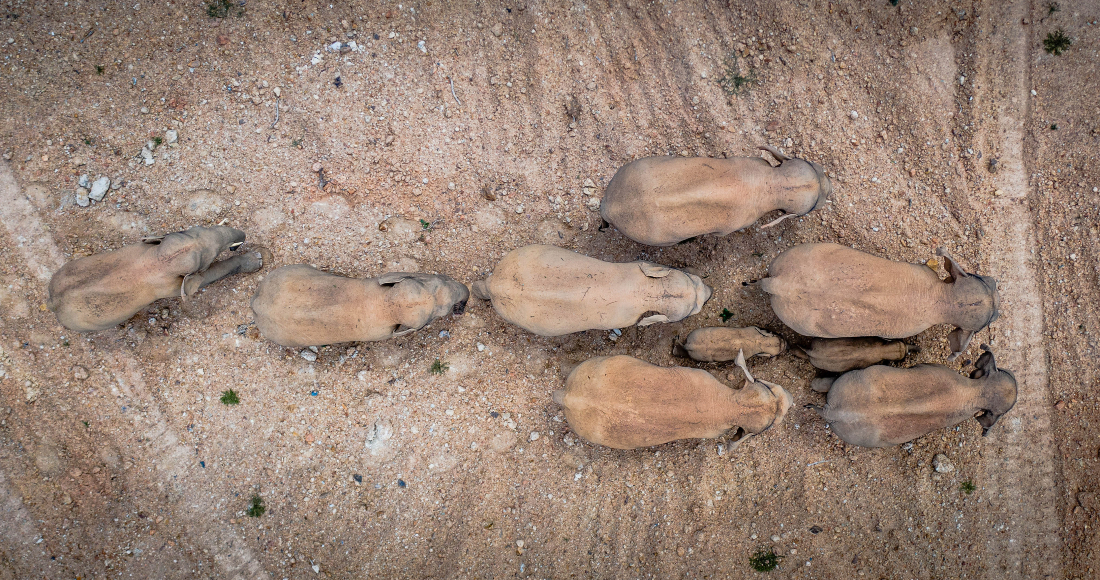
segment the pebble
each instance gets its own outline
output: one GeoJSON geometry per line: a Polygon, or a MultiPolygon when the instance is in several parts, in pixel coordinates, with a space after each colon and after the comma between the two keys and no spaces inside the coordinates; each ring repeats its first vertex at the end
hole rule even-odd
{"type": "Polygon", "coordinates": [[[780,541],[780,537],[777,535],[772,535],[770,539],[774,542],[778,542],[780,541]]]}
{"type": "Polygon", "coordinates": [[[141,114],[149,114],[150,110],[146,107],[141,107],[140,110],[141,114]]]}
{"type": "Polygon", "coordinates": [[[165,143],[168,145],[173,145],[177,143],[178,139],[178,132],[175,130],[168,130],[165,135],[165,143]]]}
{"type": "Polygon", "coordinates": [[[594,197],[589,197],[586,201],[587,208],[592,211],[599,211],[601,202],[600,198],[594,197]]]}
{"type": "Polygon", "coordinates": [[[155,163],[155,160],[153,156],[152,152],[147,143],[147,145],[142,148],[140,155],[143,160],[145,165],[149,166],[155,163]]]}
{"type": "Polygon", "coordinates": [[[587,89],[591,91],[597,89],[597,84],[593,81],[591,81],[586,85],[587,89]]]}
{"type": "Polygon", "coordinates": [[[300,356],[304,359],[310,362],[315,362],[318,358],[317,354],[307,349],[305,349],[300,352],[300,356]]]}
{"type": "Polygon", "coordinates": [[[596,192],[596,186],[594,182],[590,179],[585,179],[582,186],[582,190],[585,195],[593,196],[596,192]]]}
{"type": "Polygon", "coordinates": [[[91,188],[91,183],[88,174],[84,174],[80,176],[78,182],[78,186],[82,188],[89,189],[91,188]]]}
{"type": "Polygon", "coordinates": [[[859,115],[857,111],[853,110],[849,113],[850,118],[854,120],[858,119],[859,115]]]}
{"type": "Polygon", "coordinates": [[[76,195],[76,202],[78,206],[83,207],[88,207],[90,204],[90,199],[88,194],[88,190],[83,188],[78,188],[76,195]]]}
{"type": "Polygon", "coordinates": [[[477,350],[480,352],[484,351],[486,347],[485,346],[485,345],[479,342],[478,344],[477,342],[477,350]]]}
{"type": "Polygon", "coordinates": [[[503,32],[503,27],[502,23],[498,22],[491,27],[491,33],[496,37],[500,37],[503,32]]]}
{"type": "Polygon", "coordinates": [[[105,176],[97,178],[92,184],[88,197],[92,200],[97,201],[101,201],[106,194],[111,184],[111,182],[109,178],[105,176]]]}
{"type": "Polygon", "coordinates": [[[949,473],[955,470],[954,464],[943,454],[936,454],[933,459],[933,464],[936,472],[941,473],[949,473]]]}
{"type": "Polygon", "coordinates": [[[73,367],[74,378],[81,381],[86,380],[89,376],[88,371],[83,367],[78,365],[73,367]]]}
{"type": "Polygon", "coordinates": [[[312,166],[312,171],[315,172],[320,172],[323,168],[322,164],[319,162],[315,162],[312,166]]]}
{"type": "Polygon", "coordinates": [[[281,88],[279,87],[275,87],[273,90],[273,92],[276,97],[280,97],[281,95],[281,88]]]}
{"type": "Polygon", "coordinates": [[[538,440],[540,436],[540,433],[536,431],[530,433],[530,437],[529,438],[531,442],[538,440]]]}

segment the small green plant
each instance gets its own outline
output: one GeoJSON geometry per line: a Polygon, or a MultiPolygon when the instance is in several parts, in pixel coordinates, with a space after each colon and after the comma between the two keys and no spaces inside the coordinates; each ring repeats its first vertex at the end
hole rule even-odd
{"type": "Polygon", "coordinates": [[[723,322],[729,322],[727,321],[735,315],[726,308],[723,308],[722,312],[718,315],[723,322]]]}
{"type": "Polygon", "coordinates": [[[1048,11],[1047,18],[1055,13],[1060,11],[1060,5],[1056,2],[1048,2],[1047,6],[1048,11]]]}
{"type": "Polygon", "coordinates": [[[449,363],[442,361],[436,358],[429,370],[430,373],[436,375],[441,375],[449,370],[449,363]]]}
{"type": "Polygon", "coordinates": [[[784,557],[776,554],[773,549],[766,549],[761,548],[756,551],[749,559],[750,566],[755,570],[759,572],[769,572],[774,570],[779,566],[779,561],[784,557]]]}
{"type": "Polygon", "coordinates": [[[292,147],[297,148],[301,146],[303,139],[304,138],[296,138],[298,139],[293,139],[291,142],[292,147]]]}
{"type": "Polygon", "coordinates": [[[240,403],[240,400],[238,394],[234,390],[231,389],[224,391],[220,399],[221,402],[226,405],[236,405],[240,403]]]}
{"type": "Polygon", "coordinates": [[[1072,45],[1072,41],[1065,33],[1061,28],[1049,33],[1044,40],[1043,44],[1045,51],[1056,56],[1060,55],[1068,49],[1072,45]]]}
{"type": "Polygon", "coordinates": [[[105,72],[105,67],[101,65],[96,65],[95,68],[97,75],[103,75],[105,72]]]}
{"type": "Polygon", "coordinates": [[[975,484],[971,480],[967,480],[962,483],[960,487],[963,492],[968,495],[972,494],[976,489],[975,484]]]}
{"type": "Polygon", "coordinates": [[[90,426],[88,421],[84,420],[83,422],[82,420],[83,425],[87,428],[91,427],[90,426]]]}
{"type": "Polygon", "coordinates": [[[163,142],[163,138],[159,136],[156,136],[152,139],[155,145],[155,146],[159,147],[163,142]]]}
{"type": "Polygon", "coordinates": [[[83,141],[85,145],[90,146],[93,144],[93,140],[89,137],[84,137],[83,141]]]}
{"type": "Polygon", "coordinates": [[[265,514],[266,508],[263,504],[263,500],[258,494],[254,494],[251,499],[251,504],[246,513],[250,517],[257,518],[265,514]]]}
{"type": "Polygon", "coordinates": [[[1050,130],[1055,131],[1059,129],[1058,125],[1056,124],[1052,124],[1051,123],[1050,130]]]}
{"type": "Polygon", "coordinates": [[[429,222],[423,219],[419,219],[419,222],[423,230],[428,231],[432,229],[433,225],[429,222]]]}
{"type": "Polygon", "coordinates": [[[214,18],[224,18],[231,14],[238,16],[243,16],[244,9],[230,0],[211,0],[206,3],[206,12],[209,17],[214,18]]]}
{"type": "Polygon", "coordinates": [[[723,76],[719,78],[717,82],[726,94],[730,96],[736,96],[741,94],[748,86],[757,81],[755,71],[750,70],[746,76],[740,73],[736,54],[732,53],[725,59],[725,70],[723,76]]]}

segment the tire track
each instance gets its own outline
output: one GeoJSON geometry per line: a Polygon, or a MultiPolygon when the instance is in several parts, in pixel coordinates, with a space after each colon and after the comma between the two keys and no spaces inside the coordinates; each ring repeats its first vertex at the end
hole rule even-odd
{"type": "Polygon", "coordinates": [[[993,198],[992,211],[985,213],[985,234],[981,243],[991,274],[998,279],[1003,315],[996,327],[998,364],[1014,371],[1020,389],[1016,406],[987,441],[981,459],[991,506],[986,534],[987,578],[1053,578],[1062,576],[1062,540],[1059,534],[1058,490],[1053,454],[1048,368],[1045,348],[1034,348],[1043,343],[1042,299],[1037,282],[1036,239],[1027,200],[1030,190],[1023,145],[1029,113],[1029,39],[1019,23],[1030,14],[1028,2],[986,3],[981,13],[1000,24],[978,42],[977,79],[973,110],[983,112],[992,107],[993,115],[978,114],[975,144],[1000,151],[1000,171],[992,175],[994,187],[970,191],[971,204],[977,209],[986,204],[991,189],[999,189],[1004,195],[993,198]]]}
{"type": "MultiPolygon", "coordinates": [[[[219,513],[212,496],[206,491],[212,487],[201,473],[194,469],[194,452],[180,443],[176,435],[171,429],[156,400],[147,391],[138,362],[127,352],[113,349],[97,357],[104,366],[110,369],[127,405],[141,411],[133,424],[139,438],[146,440],[151,454],[142,457],[152,463],[167,486],[181,490],[180,499],[173,509],[175,515],[197,542],[205,546],[224,573],[230,578],[236,579],[269,577],[242,538],[233,530],[210,519],[209,514],[219,513]]],[[[23,194],[9,165],[0,160],[0,221],[43,287],[42,294],[53,273],[64,264],[65,259],[27,198],[23,194]]],[[[20,545],[15,538],[26,537],[32,519],[0,473],[0,510],[18,515],[14,520],[25,524],[0,525],[0,534],[7,536],[14,545],[20,545]]]]}

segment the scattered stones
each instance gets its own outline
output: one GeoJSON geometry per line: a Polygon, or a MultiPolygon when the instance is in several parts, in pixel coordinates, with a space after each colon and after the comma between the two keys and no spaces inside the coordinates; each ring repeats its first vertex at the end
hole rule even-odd
{"type": "Polygon", "coordinates": [[[299,354],[304,359],[310,362],[315,362],[319,356],[317,354],[307,349],[303,349],[299,354]]]}
{"type": "Polygon", "coordinates": [[[73,367],[74,378],[81,381],[85,380],[89,378],[89,374],[87,370],[82,366],[77,365],[73,367]]]}
{"type": "Polygon", "coordinates": [[[101,201],[106,194],[111,184],[111,180],[105,176],[97,178],[92,184],[88,196],[92,200],[97,201],[101,201]]]}
{"type": "Polygon", "coordinates": [[[955,465],[943,454],[936,454],[933,459],[933,465],[937,473],[950,473],[955,471],[955,465]]]}
{"type": "Polygon", "coordinates": [[[586,178],[583,183],[582,190],[585,195],[592,196],[596,194],[596,186],[594,182],[590,179],[586,178]]]}

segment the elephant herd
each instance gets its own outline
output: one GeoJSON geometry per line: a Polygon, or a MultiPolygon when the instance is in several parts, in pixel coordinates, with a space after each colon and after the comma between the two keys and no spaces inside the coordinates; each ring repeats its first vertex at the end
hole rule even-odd
{"type": "MultiPolygon", "coordinates": [[[[964,351],[975,333],[987,327],[999,316],[996,280],[966,271],[941,249],[948,275],[945,280],[926,265],[897,262],[836,244],[812,243],[790,247],[771,262],[767,277],[751,283],[768,294],[776,316],[796,333],[813,338],[808,348],[789,347],[783,339],[759,328],[708,327],[695,330],[674,346],[674,354],[706,362],[735,361],[747,380],[741,389],[729,389],[704,369],[659,366],[625,355],[592,358],[577,366],[554,395],[573,431],[590,442],[624,450],[652,446],[679,439],[758,434],[783,420],[794,399],[783,387],[752,376],[745,358],[793,353],[829,374],[812,381],[812,390],[827,394],[824,406],[813,406],[842,440],[858,446],[881,447],[900,444],[975,417],[985,433],[1017,402],[1017,382],[1009,371],[998,369],[987,345],[968,378],[943,365],[925,364],[902,368],[878,363],[902,360],[916,348],[899,341],[942,323],[956,327],[948,336],[952,361],[964,351]]],[[[463,313],[470,296],[489,301],[501,319],[542,337],[680,321],[701,311],[713,292],[698,275],[650,262],[609,263],[552,245],[528,245],[506,254],[487,278],[467,286],[441,274],[389,273],[366,280],[334,275],[303,264],[278,267],[259,284],[251,303],[258,329],[268,340],[289,347],[383,340],[413,332],[443,316],[463,313]]],[[[607,187],[599,209],[603,220],[641,245],[668,246],[705,234],[725,235],[744,228],[776,209],[784,214],[766,227],[824,206],[833,188],[821,166],[763,147],[779,162],[773,166],[763,158],[645,157],[621,167],[607,187]]],[[[190,295],[225,276],[258,271],[264,263],[259,252],[249,251],[216,262],[219,253],[238,250],[246,234],[225,226],[201,226],[66,263],[50,280],[48,305],[65,327],[77,331],[103,330],[124,322],[156,299],[190,295]]]]}

